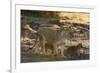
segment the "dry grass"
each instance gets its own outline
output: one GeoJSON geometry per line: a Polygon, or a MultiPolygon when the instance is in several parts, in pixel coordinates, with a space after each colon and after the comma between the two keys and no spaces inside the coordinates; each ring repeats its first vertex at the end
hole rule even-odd
{"type": "Polygon", "coordinates": [[[83,22],[85,23],[89,22],[90,18],[90,14],[88,13],[80,13],[74,12],[76,13],[70,12],[65,13],[67,12],[61,12],[60,14],[59,12],[59,17],[61,17],[63,19],[71,20],[73,22],[77,22],[75,21],[79,22],[83,22]]]}

